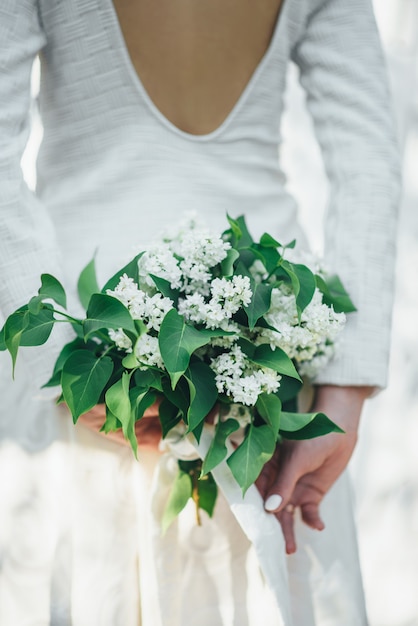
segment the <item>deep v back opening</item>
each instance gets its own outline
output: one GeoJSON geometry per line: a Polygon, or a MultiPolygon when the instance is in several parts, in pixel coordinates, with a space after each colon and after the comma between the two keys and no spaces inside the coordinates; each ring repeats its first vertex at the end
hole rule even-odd
{"type": "Polygon", "coordinates": [[[115,48],[120,53],[122,65],[125,69],[131,82],[147,106],[152,115],[171,131],[191,141],[206,141],[214,139],[223,133],[240,111],[253,89],[260,75],[269,61],[276,47],[282,24],[285,7],[291,0],[283,0],[279,8],[271,38],[267,48],[235,103],[220,125],[211,132],[202,134],[194,134],[183,130],[173,123],[161,112],[148,93],[133,62],[126,43],[116,9],[113,0],[106,0],[111,18],[112,30],[110,34],[116,44],[115,48]]]}

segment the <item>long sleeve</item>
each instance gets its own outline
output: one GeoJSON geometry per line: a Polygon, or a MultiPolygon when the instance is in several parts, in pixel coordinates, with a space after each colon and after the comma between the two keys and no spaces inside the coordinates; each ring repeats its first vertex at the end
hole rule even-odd
{"type": "MultiPolygon", "coordinates": [[[[30,129],[30,83],[32,66],[35,57],[45,44],[45,38],[39,22],[36,0],[2,0],[0,8],[0,277],[0,311],[4,318],[35,295],[40,285],[40,276],[44,271],[60,276],[60,263],[53,225],[47,211],[25,184],[20,164],[30,129]]],[[[50,375],[54,349],[22,349],[19,359],[25,362],[30,371],[30,379],[35,388],[46,381],[50,375]]],[[[52,341],[58,344],[57,333],[52,341]]]]}
{"type": "Polygon", "coordinates": [[[292,58],[300,68],[300,81],[307,94],[307,102],[321,149],[330,186],[329,206],[325,218],[325,260],[328,267],[340,275],[359,312],[350,315],[336,357],[315,381],[322,384],[386,386],[387,377],[394,281],[394,264],[396,241],[396,222],[400,191],[400,167],[391,111],[385,64],[370,0],[319,0],[314,2],[305,29],[293,51],[292,58]]]}

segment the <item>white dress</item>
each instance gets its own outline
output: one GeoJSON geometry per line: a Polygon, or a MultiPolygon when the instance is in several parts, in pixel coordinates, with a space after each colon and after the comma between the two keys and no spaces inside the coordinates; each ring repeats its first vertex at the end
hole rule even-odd
{"type": "MultiPolygon", "coordinates": [[[[278,156],[283,93],[288,60],[298,63],[331,183],[331,194],[326,226],[326,259],[344,280],[360,312],[351,318],[338,358],[318,378],[323,383],[385,386],[392,298],[394,231],[399,188],[399,170],[383,61],[369,0],[285,0],[268,50],[232,111],[218,129],[207,135],[193,136],[176,128],[158,110],[148,96],[129,59],[111,0],[2,0],[0,16],[0,306],[4,317],[36,293],[42,271],[61,277],[70,293],[70,309],[76,312],[75,279],[98,247],[97,262],[102,281],[153,236],[189,209],[197,210],[213,228],[224,228],[226,214],[244,214],[256,236],[266,230],[285,241],[295,237],[304,245],[293,198],[286,192],[278,156]],[[38,162],[38,185],[36,197],[23,184],[19,161],[27,138],[30,72],[33,59],[41,49],[42,73],[40,106],[45,131],[38,162]]],[[[222,497],[212,520],[206,519],[202,528],[195,527],[192,511],[187,508],[163,539],[158,531],[161,506],[172,479],[170,456],[146,455],[136,464],[128,451],[72,423],[38,388],[49,375],[57,351],[65,338],[58,334],[41,350],[29,350],[20,360],[15,384],[11,384],[7,355],[1,353],[0,472],[8,477],[0,486],[0,625],[147,626],[228,625],[360,626],[366,623],[348,485],[344,475],[324,500],[323,513],[327,529],[319,534],[298,523],[298,553],[285,558],[280,528],[255,499],[254,507],[234,503],[239,525],[222,497]],[[256,542],[259,557],[271,566],[270,546],[278,550],[277,575],[261,572],[255,550],[240,527],[259,532],[247,512],[251,510],[274,532],[274,539],[256,542]]]]}

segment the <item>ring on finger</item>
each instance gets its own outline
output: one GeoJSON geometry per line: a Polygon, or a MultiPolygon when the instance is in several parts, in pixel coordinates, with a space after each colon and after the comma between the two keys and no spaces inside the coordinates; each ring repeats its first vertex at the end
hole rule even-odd
{"type": "Polygon", "coordinates": [[[295,511],[295,506],[291,503],[290,503],[286,505],[284,510],[290,514],[293,515],[295,511]]]}

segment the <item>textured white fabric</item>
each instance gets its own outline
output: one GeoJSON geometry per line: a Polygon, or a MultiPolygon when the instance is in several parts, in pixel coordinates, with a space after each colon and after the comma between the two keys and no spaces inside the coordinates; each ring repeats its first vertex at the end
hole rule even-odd
{"type": "MultiPolygon", "coordinates": [[[[299,66],[332,187],[326,227],[326,258],[346,283],[360,312],[350,320],[340,355],[319,378],[324,383],[386,385],[393,274],[394,231],[399,189],[399,172],[383,61],[369,0],[285,0],[270,47],[233,110],[215,132],[196,137],[176,129],[151,103],[129,60],[111,0],[1,0],[0,9],[0,309],[5,316],[36,292],[41,272],[49,271],[63,280],[71,295],[70,307],[76,311],[75,280],[98,246],[97,263],[102,280],[186,209],[197,210],[214,228],[223,228],[226,214],[245,214],[255,235],[267,230],[286,242],[294,237],[306,245],[297,221],[295,201],[287,194],[279,165],[280,121],[287,63],[292,59],[299,66]],[[33,59],[40,50],[42,60],[41,111],[45,135],[38,161],[38,186],[36,196],[27,191],[19,165],[28,134],[30,105],[29,86],[33,59]]],[[[11,479],[2,483],[0,618],[1,626],[36,625],[113,626],[258,625],[261,609],[274,625],[277,610],[255,562],[254,552],[222,498],[213,520],[197,532],[187,509],[164,540],[158,532],[157,513],[149,505],[158,457],[145,457],[137,465],[127,451],[71,424],[50,402],[33,397],[32,391],[49,376],[54,357],[64,338],[56,336],[49,348],[28,351],[21,361],[15,385],[10,388],[9,361],[1,354],[0,461],[11,479]]],[[[299,526],[299,553],[288,560],[289,598],[296,626],[366,625],[349,495],[343,478],[325,500],[327,530],[320,535],[299,526]]]]}
{"type": "Polygon", "coordinates": [[[393,276],[394,231],[399,188],[399,172],[384,64],[369,0],[346,3],[341,0],[285,0],[270,47],[233,110],[221,126],[211,134],[195,137],[177,129],[160,114],[148,97],[128,57],[111,0],[40,1],[39,13],[35,0],[3,0],[1,8],[0,176],[1,310],[7,314],[35,292],[41,271],[51,270],[63,276],[71,289],[81,267],[91,258],[95,246],[100,246],[98,260],[102,277],[124,257],[188,209],[196,209],[216,228],[224,227],[226,210],[233,215],[245,213],[254,232],[267,230],[283,239],[295,236],[303,243],[303,236],[296,221],[295,202],[286,192],[276,153],[280,144],[280,120],[287,62],[292,58],[299,66],[331,184],[330,206],[326,223],[326,259],[345,281],[360,312],[351,317],[339,356],[320,377],[321,382],[386,385],[393,276]],[[41,108],[45,131],[38,164],[38,192],[36,198],[24,187],[19,164],[27,133],[30,71],[33,57],[42,48],[41,108]]]}

